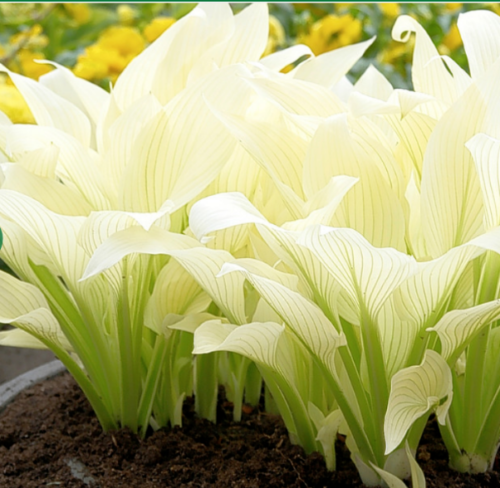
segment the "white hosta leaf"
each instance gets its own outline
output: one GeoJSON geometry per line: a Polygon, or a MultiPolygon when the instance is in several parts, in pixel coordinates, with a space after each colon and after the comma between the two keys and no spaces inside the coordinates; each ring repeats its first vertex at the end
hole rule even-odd
{"type": "Polygon", "coordinates": [[[389,488],[407,488],[407,485],[403,481],[393,474],[378,467],[372,464],[373,469],[377,472],[387,486],[389,488]]]}
{"type": "Polygon", "coordinates": [[[313,56],[313,54],[309,47],[304,45],[296,45],[273,53],[259,60],[259,63],[270,70],[279,71],[288,65],[291,64],[303,56],[313,56]]]}
{"type": "MultiPolygon", "coordinates": [[[[267,44],[269,27],[267,3],[255,3],[250,5],[234,16],[234,22],[230,23],[232,27],[231,34],[224,39],[207,50],[207,42],[204,43],[205,52],[194,66],[189,75],[189,83],[212,71],[215,67],[219,68],[239,63],[258,61],[265,49],[267,44]]],[[[192,40],[190,37],[189,41],[190,51],[192,48],[192,40]]]]}
{"type": "Polygon", "coordinates": [[[441,343],[441,354],[446,361],[452,365],[466,347],[481,330],[484,327],[490,324],[491,322],[500,318],[500,300],[496,300],[462,310],[454,310],[445,314],[441,320],[433,327],[426,330],[437,332],[440,339],[441,343]]]}
{"type": "Polygon", "coordinates": [[[88,147],[90,143],[91,133],[91,127],[89,119],[85,116],[83,112],[74,105],[34,80],[12,72],[0,65],[0,71],[9,74],[11,79],[25,99],[38,125],[42,126],[53,127],[65,132],[76,138],[84,147],[88,147]]]}
{"type": "Polygon", "coordinates": [[[21,166],[29,172],[41,177],[54,179],[59,155],[59,148],[52,143],[45,147],[29,152],[23,153],[19,159],[16,160],[17,164],[21,166]]]}
{"type": "Polygon", "coordinates": [[[472,78],[476,79],[482,76],[497,59],[500,55],[500,20],[499,16],[492,12],[483,10],[464,13],[459,14],[457,25],[462,38],[469,65],[472,78]]]}
{"type": "Polygon", "coordinates": [[[64,184],[79,192],[94,209],[102,210],[112,208],[106,194],[106,187],[97,162],[97,154],[89,148],[85,148],[80,142],[73,137],[59,130],[54,128],[31,125],[14,125],[9,130],[9,147],[12,152],[21,156],[31,144],[38,148],[52,144],[58,148],[59,152],[55,173],[56,177],[60,178],[64,184]]]}
{"type": "Polygon", "coordinates": [[[151,92],[164,104],[185,88],[191,81],[207,74],[214,70],[218,65],[216,55],[213,51],[220,47],[230,38],[234,31],[234,23],[230,9],[224,4],[199,4],[198,8],[200,15],[188,15],[181,19],[182,29],[173,39],[155,73],[151,92]]]}
{"type": "Polygon", "coordinates": [[[399,315],[392,299],[388,299],[378,314],[377,319],[378,329],[385,367],[386,374],[388,378],[392,377],[395,373],[404,367],[415,343],[419,330],[419,324],[412,320],[403,320],[399,315]]]}
{"type": "Polygon", "coordinates": [[[392,36],[396,41],[403,42],[407,42],[411,34],[415,31],[416,39],[412,65],[412,80],[415,91],[428,94],[449,105],[457,98],[457,92],[454,81],[441,60],[439,54],[430,37],[420,24],[414,19],[407,15],[402,15],[397,19],[392,31],[392,36]]]}
{"type": "Polygon", "coordinates": [[[47,349],[47,346],[45,345],[39,340],[32,335],[25,331],[21,329],[14,329],[6,331],[0,331],[0,346],[6,346],[27,348],[34,349],[47,349]]]}
{"type": "Polygon", "coordinates": [[[432,313],[438,312],[449,297],[459,279],[469,262],[484,251],[472,245],[465,245],[451,249],[439,258],[430,261],[418,263],[418,272],[405,281],[394,293],[394,300],[397,312],[404,319],[409,320],[422,326],[432,313]]]}
{"type": "Polygon", "coordinates": [[[374,41],[375,37],[357,44],[339,48],[307,60],[300,64],[293,72],[293,78],[312,82],[330,88],[341,80],[341,79],[350,69],[363,55],[368,48],[374,41]]]}
{"type": "Polygon", "coordinates": [[[53,274],[57,274],[50,259],[33,238],[16,223],[2,217],[0,217],[0,227],[3,233],[3,244],[0,253],[0,258],[5,261],[14,272],[24,281],[30,282],[34,277],[33,272],[29,264],[28,257],[35,265],[45,265],[53,274]]]}
{"type": "Polygon", "coordinates": [[[152,95],[150,94],[138,100],[133,104],[110,125],[109,130],[109,154],[106,161],[106,172],[108,176],[108,182],[116,188],[116,194],[118,194],[118,188],[120,184],[123,172],[130,161],[132,149],[137,138],[146,124],[152,120],[160,111],[162,107],[159,101],[152,95]]]}
{"type": "Polygon", "coordinates": [[[85,218],[59,215],[49,210],[38,202],[29,197],[10,190],[0,190],[0,213],[21,226],[50,258],[53,264],[68,286],[73,287],[82,274],[87,259],[83,250],[76,244],[76,237],[85,218]]]}
{"type": "Polygon", "coordinates": [[[387,101],[394,90],[391,84],[380,71],[379,71],[371,64],[355,84],[354,89],[358,92],[371,97],[376,98],[383,101],[387,101]]]}
{"type": "Polygon", "coordinates": [[[64,215],[83,216],[87,215],[93,210],[88,203],[80,194],[67,186],[54,179],[44,178],[25,170],[22,166],[15,164],[10,167],[5,173],[5,180],[2,186],[2,189],[15,191],[26,195],[34,199],[53,212],[64,215]]]}
{"type": "Polygon", "coordinates": [[[373,115],[396,114],[400,114],[400,109],[398,105],[389,103],[354,91],[349,95],[348,104],[351,114],[355,117],[361,117],[365,115],[373,115]]]}
{"type": "Polygon", "coordinates": [[[211,196],[197,202],[192,207],[189,220],[190,228],[198,240],[202,239],[213,232],[239,225],[253,223],[269,224],[266,219],[251,203],[243,194],[235,192],[230,192],[211,196]]]}
{"type": "Polygon", "coordinates": [[[332,471],[336,469],[335,443],[337,434],[340,425],[344,419],[340,410],[338,408],[325,417],[322,413],[313,403],[309,402],[308,407],[308,412],[313,421],[318,432],[316,439],[322,444],[325,460],[327,465],[327,469],[332,471]]]}
{"type": "Polygon", "coordinates": [[[223,324],[218,321],[209,321],[197,328],[194,337],[194,347],[193,354],[203,354],[218,351],[227,351],[239,353],[258,363],[263,364],[279,371],[279,366],[277,363],[277,350],[279,346],[279,340],[284,331],[284,326],[272,322],[264,323],[252,323],[240,326],[236,326],[232,324],[223,324]]]}
{"type": "Polygon", "coordinates": [[[262,104],[260,107],[262,120],[246,120],[217,110],[216,115],[221,120],[234,137],[238,139],[255,161],[264,168],[283,194],[286,203],[288,194],[283,186],[292,190],[296,197],[290,195],[290,199],[295,200],[304,198],[302,187],[302,166],[308,141],[304,138],[299,136],[296,132],[287,128],[282,117],[276,115],[276,110],[271,104],[262,104]]]}
{"type": "Polygon", "coordinates": [[[190,227],[199,240],[213,232],[234,226],[246,224],[259,224],[258,228],[264,239],[278,257],[294,270],[302,279],[311,292],[321,297],[330,310],[337,310],[340,306],[340,314],[355,323],[357,322],[356,313],[351,312],[357,308],[350,298],[337,302],[340,287],[325,267],[311,251],[303,246],[296,243],[299,233],[282,229],[268,222],[265,218],[248,200],[244,195],[237,193],[228,193],[209,197],[198,202],[193,206],[190,215],[190,227]]]}
{"type": "Polygon", "coordinates": [[[99,120],[101,112],[108,102],[109,93],[94,83],[85,80],[76,76],[68,69],[61,65],[51,62],[45,62],[57,68],[56,69],[40,77],[39,82],[77,107],[88,117],[92,124],[92,129],[94,130],[99,120]]]}
{"type": "Polygon", "coordinates": [[[374,163],[374,157],[366,152],[349,131],[346,115],[338,115],[327,118],[319,127],[309,145],[304,163],[303,181],[305,194],[310,197],[324,187],[333,176],[344,175],[359,178],[359,182],[347,193],[334,217],[333,226],[354,228],[374,245],[380,247],[393,247],[401,250],[405,249],[404,238],[405,225],[403,211],[397,195],[387,182],[381,171],[374,163]]]}
{"type": "Polygon", "coordinates": [[[437,121],[427,115],[415,112],[411,112],[401,120],[398,116],[393,116],[385,117],[397,135],[399,139],[400,146],[408,156],[412,164],[408,166],[403,164],[405,168],[405,173],[409,176],[412,171],[416,171],[418,187],[420,186],[424,156],[428,141],[437,121]]]}
{"type": "Polygon", "coordinates": [[[484,217],[485,229],[487,230],[500,225],[500,171],[499,167],[500,155],[500,140],[492,138],[484,134],[477,134],[470,140],[466,144],[467,149],[471,152],[479,179],[483,197],[484,205],[484,217]]]}
{"type": "Polygon", "coordinates": [[[228,4],[212,4],[201,4],[169,28],[153,43],[129,63],[118,79],[114,89],[117,105],[123,110],[139,99],[151,92],[153,87],[156,74],[163,64],[164,60],[169,56],[174,41],[180,49],[184,44],[183,53],[189,52],[190,43],[189,38],[193,18],[205,24],[209,30],[206,35],[208,49],[210,42],[207,37],[212,33],[213,43],[223,39],[230,35],[232,28],[232,13],[228,4]]]}
{"type": "Polygon", "coordinates": [[[196,281],[176,260],[172,259],[160,272],[156,278],[154,288],[146,308],[145,315],[145,325],[156,331],[160,331],[164,318],[169,314],[176,314],[183,315],[189,313],[199,313],[205,310],[210,303],[211,299],[202,289],[196,281]]]}
{"type": "Polygon", "coordinates": [[[330,225],[338,207],[347,193],[360,179],[347,176],[337,176],[332,178],[327,186],[320,190],[308,201],[303,206],[303,213],[307,215],[304,219],[300,219],[283,224],[283,228],[289,230],[299,231],[304,229],[308,226],[318,224],[330,225]]]}
{"type": "MultiPolygon", "coordinates": [[[[485,130],[496,130],[495,119],[499,104],[497,89],[498,79],[500,75],[500,61],[486,74],[469,88],[439,121],[429,139],[425,155],[421,186],[422,208],[422,219],[426,222],[425,237],[429,251],[434,258],[443,254],[449,249],[466,242],[481,233],[483,224],[483,204],[479,179],[471,154],[465,145],[474,135],[485,130]]],[[[494,137],[500,137],[500,131],[489,134],[494,137]]]]}
{"type": "Polygon", "coordinates": [[[391,248],[375,248],[359,233],[351,229],[338,229],[321,226],[311,226],[302,233],[297,243],[305,246],[310,249],[359,306],[365,306],[372,317],[376,316],[386,300],[395,289],[419,269],[414,258],[391,248]]]}
{"type": "Polygon", "coordinates": [[[94,253],[89,261],[80,281],[85,280],[106,270],[118,263],[126,256],[132,253],[139,253],[155,255],[160,254],[169,254],[172,250],[177,249],[190,248],[199,246],[198,242],[191,238],[182,234],[172,233],[156,227],[152,227],[148,232],[141,226],[133,226],[114,233],[99,246],[94,253]]]}
{"type": "Polygon", "coordinates": [[[339,334],[323,313],[319,307],[298,293],[277,282],[250,272],[238,264],[226,263],[222,268],[220,275],[232,274],[234,272],[241,272],[255,288],[263,298],[313,353],[319,357],[327,367],[334,371],[333,359],[336,349],[345,344],[345,337],[339,334]]]}
{"type": "Polygon", "coordinates": [[[243,81],[233,84],[233,79],[243,73],[249,73],[242,66],[236,65],[218,71],[199,81],[180,93],[164,107],[162,111],[147,124],[137,138],[132,151],[131,162],[124,173],[119,198],[121,207],[130,211],[156,211],[166,199],[171,199],[180,208],[201,193],[217,176],[232,155],[236,142],[214,115],[207,104],[206,100],[225,109],[230,105],[236,114],[246,109],[251,90],[243,81]],[[231,90],[226,89],[231,82],[231,90]]]}
{"type": "Polygon", "coordinates": [[[391,388],[384,425],[384,431],[386,442],[385,455],[397,448],[415,421],[434,408],[439,422],[444,425],[445,418],[452,400],[453,392],[451,371],[445,360],[435,351],[427,350],[421,364],[403,369],[394,375],[391,381],[391,388]]]}
{"type": "Polygon", "coordinates": [[[405,446],[405,450],[410,464],[412,484],[412,488],[426,488],[426,483],[424,474],[422,470],[411,451],[407,442],[405,446]]]}
{"type": "MultiPolygon", "coordinates": [[[[59,325],[56,319],[50,310],[47,302],[40,290],[31,284],[25,283],[11,276],[11,275],[0,270],[0,294],[2,298],[0,305],[0,323],[11,324],[39,338],[41,337],[67,350],[71,350],[71,347],[61,330],[59,325]]],[[[18,347],[22,347],[20,343],[18,347]]]]}
{"type": "Polygon", "coordinates": [[[228,252],[220,250],[213,250],[201,247],[197,247],[186,251],[173,251],[170,253],[193,277],[203,289],[230,320],[237,324],[242,324],[247,322],[245,312],[244,293],[243,286],[244,278],[236,274],[219,277],[219,273],[224,263],[234,261],[234,259],[228,252]]]}
{"type": "Polygon", "coordinates": [[[312,82],[284,77],[272,76],[264,78],[256,78],[248,80],[249,85],[253,87],[257,93],[267,99],[276,103],[278,107],[292,114],[305,116],[326,117],[336,114],[348,111],[339,98],[325,87],[316,84],[312,82]]]}

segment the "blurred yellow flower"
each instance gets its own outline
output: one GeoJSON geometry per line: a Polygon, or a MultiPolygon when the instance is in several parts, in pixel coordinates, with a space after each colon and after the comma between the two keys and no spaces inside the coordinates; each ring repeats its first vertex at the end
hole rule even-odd
{"type": "Polygon", "coordinates": [[[269,29],[268,40],[267,45],[262,57],[266,56],[276,51],[277,48],[283,46],[286,38],[285,31],[283,27],[277,18],[270,14],[269,19],[269,29]]]}
{"type": "Polygon", "coordinates": [[[144,38],[141,35],[135,28],[124,26],[113,26],[106,29],[99,38],[98,43],[103,49],[115,50],[129,61],[134,57],[144,50],[145,46],[144,38]]]}
{"type": "Polygon", "coordinates": [[[69,15],[78,25],[82,25],[90,21],[91,15],[91,11],[88,5],[83,3],[64,3],[64,8],[69,15]]]}
{"type": "Polygon", "coordinates": [[[445,35],[443,39],[442,44],[451,51],[455,50],[462,45],[462,39],[458,28],[456,23],[451,25],[449,32],[445,35]]]}
{"type": "Polygon", "coordinates": [[[133,8],[128,5],[119,5],[117,8],[117,12],[118,18],[120,23],[124,25],[132,25],[136,17],[136,12],[133,8]]]}
{"type": "Polygon", "coordinates": [[[151,21],[148,25],[146,25],[143,31],[143,35],[150,44],[157,39],[164,32],[175,23],[175,19],[171,17],[157,17],[151,21]]]}
{"type": "Polygon", "coordinates": [[[90,81],[95,80],[99,80],[104,78],[108,76],[109,71],[107,63],[101,60],[91,58],[87,53],[78,57],[77,63],[73,69],[74,74],[79,77],[90,81]]]}
{"type": "Polygon", "coordinates": [[[13,60],[8,63],[8,67],[13,71],[33,79],[38,80],[40,76],[49,72],[53,69],[51,65],[37,63],[36,60],[44,60],[45,58],[43,54],[33,52],[28,49],[21,49],[13,60]]]}
{"type": "Polygon", "coordinates": [[[344,46],[354,43],[360,40],[362,32],[362,25],[360,21],[349,14],[340,16],[334,15],[328,15],[319,20],[312,25],[310,31],[306,34],[298,37],[298,42],[309,46],[315,55],[317,55],[344,46]]]}
{"type": "Polygon", "coordinates": [[[463,4],[461,3],[446,3],[445,6],[445,11],[449,13],[451,13],[457,11],[461,9],[463,4]]]}
{"type": "Polygon", "coordinates": [[[23,97],[14,85],[5,83],[5,77],[0,80],[0,111],[4,112],[9,118],[14,123],[31,124],[36,123],[31,112],[23,97]]]}
{"type": "Polygon", "coordinates": [[[381,3],[380,2],[379,7],[385,17],[388,17],[389,19],[393,19],[400,15],[400,7],[398,3],[381,3]]]}
{"type": "Polygon", "coordinates": [[[144,39],[136,29],[124,26],[113,26],[105,30],[98,39],[97,43],[87,47],[82,55],[77,58],[77,63],[73,70],[76,75],[85,79],[94,81],[108,78],[112,81],[116,80],[118,76],[133,58],[137,56],[144,49],[145,45],[144,39]]]}

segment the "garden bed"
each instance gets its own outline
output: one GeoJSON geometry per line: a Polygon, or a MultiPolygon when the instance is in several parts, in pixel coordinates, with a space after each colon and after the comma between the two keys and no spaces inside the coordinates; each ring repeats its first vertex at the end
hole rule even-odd
{"type": "MultiPolygon", "coordinates": [[[[158,431],[141,440],[126,430],[104,435],[87,401],[71,377],[66,374],[36,385],[23,393],[0,415],[0,488],[39,488],[43,486],[58,486],[66,488],[84,488],[89,486],[102,488],[139,487],[146,488],[175,487],[362,487],[359,477],[341,438],[337,441],[337,473],[328,473],[320,454],[305,456],[301,448],[290,444],[285,428],[279,417],[267,414],[260,409],[245,408],[241,423],[232,422],[231,405],[220,392],[217,425],[195,417],[193,400],[189,398],[184,407],[184,427],[158,431]]],[[[447,452],[439,438],[436,422],[431,419],[424,434],[418,454],[419,462],[424,470],[429,488],[484,488],[500,486],[500,475],[499,471],[478,475],[459,474],[447,468],[447,452]]]]}

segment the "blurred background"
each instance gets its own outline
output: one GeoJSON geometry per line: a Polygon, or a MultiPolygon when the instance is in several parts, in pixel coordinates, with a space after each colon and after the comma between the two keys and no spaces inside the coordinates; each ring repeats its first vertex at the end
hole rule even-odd
{"type": "MultiPolygon", "coordinates": [[[[118,4],[10,3],[1,2],[0,7],[0,62],[11,70],[36,80],[53,68],[48,64],[40,64],[39,60],[51,60],[72,70],[76,75],[109,89],[130,61],[197,4],[193,3],[118,4]]],[[[489,9],[500,15],[500,4],[491,3],[270,3],[269,39],[265,55],[299,43],[306,44],[317,55],[376,36],[376,40],[350,72],[351,81],[356,81],[371,63],[387,77],[395,88],[412,88],[410,72],[413,42],[401,43],[391,40],[391,30],[396,18],[403,14],[411,15],[426,29],[441,54],[450,56],[467,71],[467,62],[456,23],[459,13],[479,9],[489,9]]],[[[53,358],[51,352],[6,348],[0,348],[0,383],[53,358]]],[[[0,108],[14,123],[35,123],[30,110],[8,76],[0,73],[0,108]]],[[[232,7],[236,13],[249,4],[233,2],[232,7]]],[[[0,260],[0,269],[7,269],[0,260]]]]}

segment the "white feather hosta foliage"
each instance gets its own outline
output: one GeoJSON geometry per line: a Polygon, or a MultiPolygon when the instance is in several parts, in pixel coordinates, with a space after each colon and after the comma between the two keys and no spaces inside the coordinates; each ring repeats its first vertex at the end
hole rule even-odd
{"type": "MultiPolygon", "coordinates": [[[[33,285],[17,287],[33,308],[0,303],[0,316],[36,338],[30,342],[25,334],[3,334],[0,343],[54,347],[68,364],[76,352],[89,374],[80,380],[97,383],[101,402],[128,419],[130,403],[140,410],[138,423],[143,426],[154,402],[151,391],[161,387],[148,376],[141,379],[128,362],[130,357],[159,365],[165,358],[154,344],[144,345],[152,331],[167,342],[175,330],[194,332],[195,354],[235,352],[257,363],[294,438],[309,450],[322,450],[334,466],[328,435],[333,443],[337,428],[348,434],[349,446],[365,483],[401,486],[393,477],[413,474],[415,486],[425,486],[411,456],[427,415],[435,409],[442,423],[453,409],[451,376],[454,362],[499,315],[498,289],[479,304],[479,283],[489,283],[484,261],[500,250],[498,179],[500,85],[498,18],[490,13],[470,12],[458,20],[471,68],[470,76],[447,57],[440,57],[429,36],[415,20],[405,15],[397,19],[392,36],[401,42],[416,35],[412,78],[415,91],[395,89],[373,66],[352,86],[344,76],[370,45],[370,40],[316,57],[300,46],[259,59],[267,41],[267,6],[255,3],[234,17],[228,4],[202,4],[168,30],[128,66],[109,94],[59,67],[38,82],[10,74],[37,119],[37,126],[14,125],[0,118],[0,176],[0,223],[6,239],[0,255],[22,279],[33,285]],[[278,71],[305,54],[310,57],[286,75],[278,71]],[[102,368],[122,367],[116,383],[102,368]],[[121,321],[131,322],[130,337],[122,335],[121,321]],[[220,321],[206,311],[210,304],[224,316],[220,321]],[[127,381],[137,385],[126,393],[127,381]],[[337,419],[326,429],[326,419],[337,419]]],[[[179,390],[173,400],[176,412],[185,392],[179,390]]],[[[7,289],[12,278],[0,274],[0,285],[7,289]]]]}
{"type": "MultiPolygon", "coordinates": [[[[459,25],[471,68],[471,76],[449,59],[440,56],[424,29],[412,17],[400,16],[393,29],[394,39],[405,42],[413,32],[416,38],[412,76],[415,91],[395,90],[375,68],[369,68],[344,99],[315,85],[271,73],[248,82],[265,101],[241,119],[211,101],[212,111],[266,176],[254,192],[218,194],[195,203],[190,214],[190,228],[196,237],[216,247],[245,249],[274,267],[297,275],[302,285],[299,293],[319,306],[328,320],[315,321],[308,337],[295,323],[301,314],[292,307],[292,293],[265,273],[259,277],[233,265],[224,265],[222,276],[231,268],[245,277],[332,376],[330,381],[353,440],[350,448],[365,483],[379,483],[382,467],[401,475],[409,474],[411,463],[401,470],[394,459],[406,458],[401,444],[409,431],[415,444],[422,422],[433,408],[438,410],[440,422],[445,424],[452,400],[450,365],[499,317],[497,268],[488,269],[489,255],[500,251],[498,176],[499,153],[500,47],[498,17],[489,12],[473,12],[460,16],[459,25]],[[313,344],[332,333],[345,334],[348,351],[337,344],[327,356],[313,344]],[[472,280],[472,266],[481,271],[480,282],[472,280]],[[230,239],[238,234],[238,246],[230,239]],[[267,287],[257,286],[265,278],[267,287]]],[[[223,346],[206,326],[194,333],[198,351],[206,353],[205,341],[218,350],[223,346]]]]}

